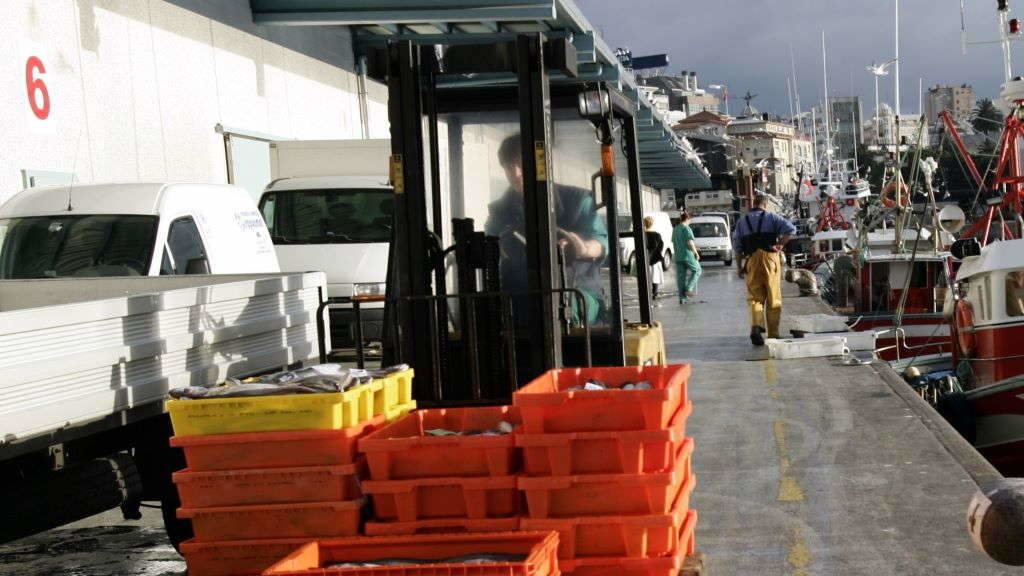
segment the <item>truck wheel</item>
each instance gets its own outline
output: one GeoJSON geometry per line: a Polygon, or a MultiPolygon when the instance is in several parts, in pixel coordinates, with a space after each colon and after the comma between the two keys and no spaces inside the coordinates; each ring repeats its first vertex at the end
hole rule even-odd
{"type": "Polygon", "coordinates": [[[141,494],[142,488],[136,467],[130,456],[123,452],[73,465],[60,471],[44,473],[7,483],[0,483],[0,506],[9,517],[17,520],[0,524],[0,543],[37,533],[88,517],[124,505],[133,506],[141,494]]]}
{"type": "Polygon", "coordinates": [[[193,537],[194,534],[190,520],[177,518],[176,512],[180,505],[180,500],[175,486],[171,483],[165,490],[161,500],[161,510],[163,518],[164,527],[170,542],[176,551],[179,551],[179,547],[180,543],[193,537]]]}
{"type": "Polygon", "coordinates": [[[732,264],[732,259],[728,259],[730,260],[726,260],[723,262],[726,267],[730,267],[732,264]]]}

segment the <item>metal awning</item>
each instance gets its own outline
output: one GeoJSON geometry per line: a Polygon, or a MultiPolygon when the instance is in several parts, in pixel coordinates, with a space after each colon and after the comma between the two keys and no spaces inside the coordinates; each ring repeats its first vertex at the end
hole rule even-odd
{"type": "Polygon", "coordinates": [[[380,45],[393,38],[405,38],[425,43],[480,42],[511,39],[518,33],[542,32],[570,38],[577,51],[579,62],[579,77],[573,81],[601,80],[613,83],[637,105],[637,115],[641,177],[643,183],[656,188],[676,188],[693,189],[710,187],[709,175],[692,146],[685,138],[674,133],[663,117],[638,89],[632,73],[622,67],[615,55],[572,0],[250,0],[254,22],[263,25],[343,25],[353,28],[356,47],[380,45]]]}

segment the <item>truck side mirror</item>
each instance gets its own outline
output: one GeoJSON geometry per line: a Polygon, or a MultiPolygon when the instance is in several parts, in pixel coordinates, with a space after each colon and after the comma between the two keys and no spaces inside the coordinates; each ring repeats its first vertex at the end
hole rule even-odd
{"type": "Polygon", "coordinates": [[[207,258],[204,256],[198,258],[190,259],[187,263],[185,274],[190,275],[205,275],[210,274],[210,267],[207,258]]]}

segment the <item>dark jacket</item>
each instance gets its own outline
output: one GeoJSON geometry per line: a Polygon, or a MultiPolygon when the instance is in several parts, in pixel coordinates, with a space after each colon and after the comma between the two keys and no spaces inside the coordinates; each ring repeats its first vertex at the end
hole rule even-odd
{"type": "Polygon", "coordinates": [[[664,256],[664,242],[660,234],[656,232],[647,230],[644,234],[647,253],[647,261],[648,265],[653,265],[662,263],[664,256]]]}

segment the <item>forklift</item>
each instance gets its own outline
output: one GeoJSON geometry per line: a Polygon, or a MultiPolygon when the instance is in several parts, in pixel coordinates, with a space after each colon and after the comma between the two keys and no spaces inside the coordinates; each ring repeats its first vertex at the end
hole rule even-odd
{"type": "Polygon", "coordinates": [[[625,318],[618,237],[631,236],[637,247],[645,246],[635,112],[638,106],[608,81],[578,78],[575,48],[565,34],[523,33],[497,40],[429,39],[429,44],[407,39],[392,40],[372,58],[376,70],[386,74],[392,149],[389,177],[396,193],[385,310],[385,364],[407,363],[415,369],[414,396],[422,407],[508,403],[514,391],[549,369],[567,366],[610,366],[666,364],[662,326],[652,320],[646,249],[636,249],[637,297],[632,319],[625,318]]]}

